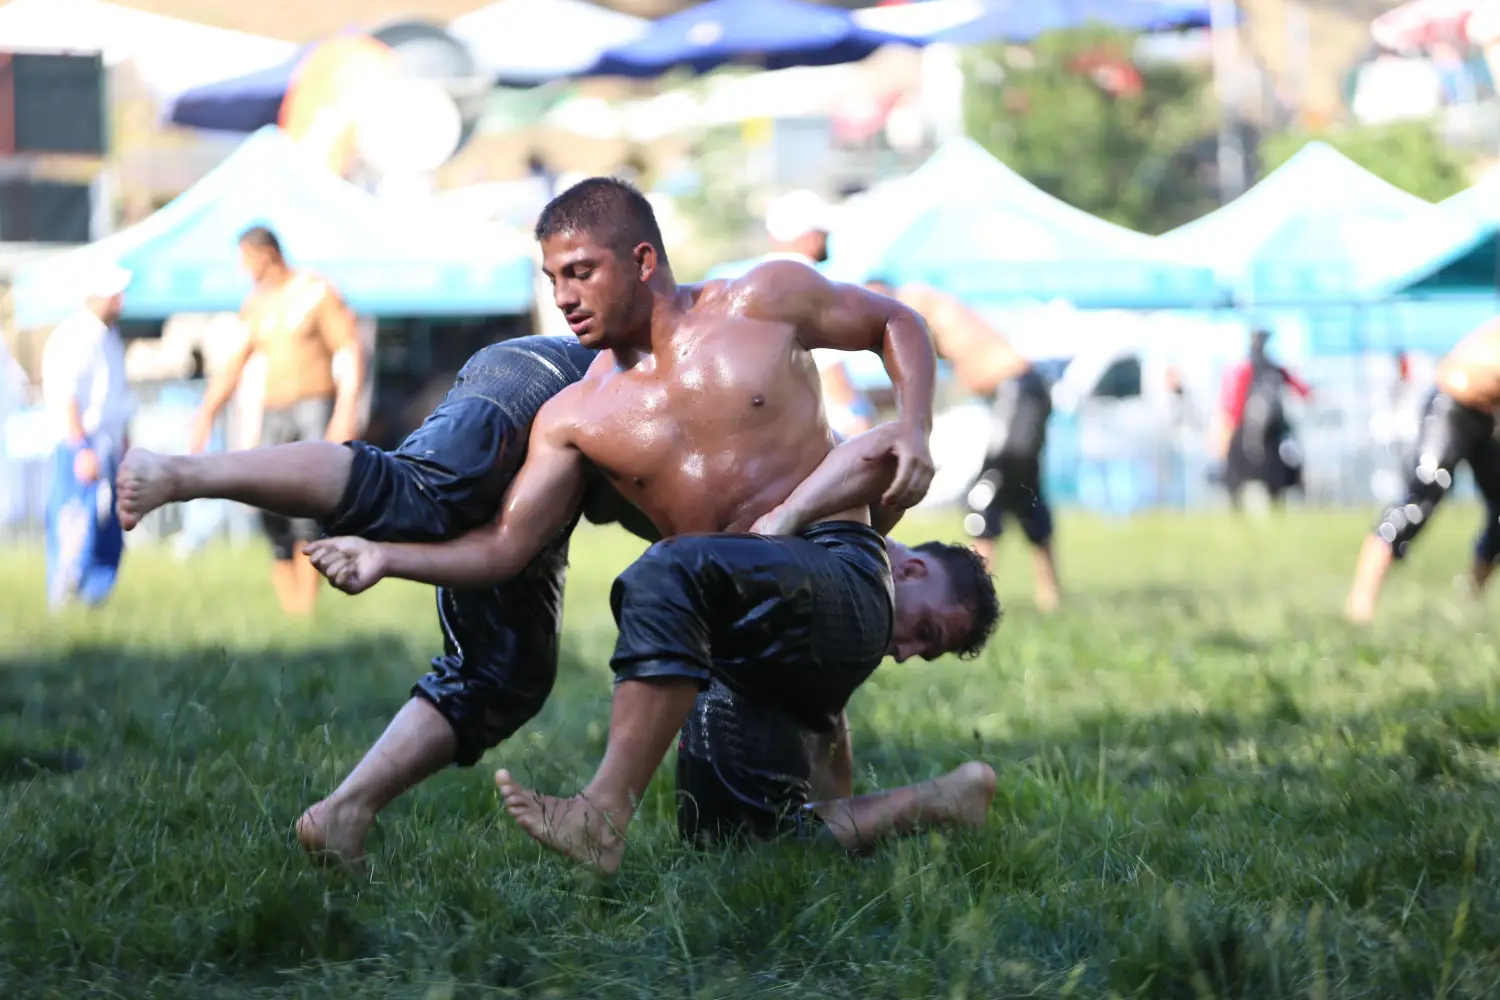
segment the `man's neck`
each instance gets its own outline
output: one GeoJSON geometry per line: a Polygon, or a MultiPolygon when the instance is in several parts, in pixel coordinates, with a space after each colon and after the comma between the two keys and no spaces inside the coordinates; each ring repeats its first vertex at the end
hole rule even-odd
{"type": "Polygon", "coordinates": [[[263,290],[275,290],[285,285],[292,278],[292,270],[283,263],[267,270],[258,284],[263,290]]]}
{"type": "Polygon", "coordinates": [[[670,276],[658,284],[653,283],[652,294],[653,298],[650,316],[637,330],[623,338],[623,343],[613,349],[618,363],[623,367],[634,367],[645,357],[654,354],[657,349],[670,343],[685,314],[691,307],[691,298],[689,290],[677,285],[670,276]]]}

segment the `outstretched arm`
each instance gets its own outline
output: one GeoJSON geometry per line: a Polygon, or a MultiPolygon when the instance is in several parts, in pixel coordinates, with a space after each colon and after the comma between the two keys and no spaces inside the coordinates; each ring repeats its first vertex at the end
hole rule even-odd
{"type": "Polygon", "coordinates": [[[785,500],[754,523],[750,531],[761,534],[792,534],[811,524],[844,510],[864,505],[871,506],[872,524],[881,534],[887,534],[901,518],[903,509],[882,504],[882,497],[890,488],[897,471],[896,444],[904,430],[897,422],[887,422],[841,443],[828,454],[823,461],[785,500]]]}
{"type": "Polygon", "coordinates": [[[866,350],[880,353],[895,390],[898,423],[903,431],[895,447],[898,468],[884,502],[908,508],[922,499],[931,480],[932,462],[927,442],[933,423],[936,357],[930,332],[924,319],[907,305],[856,285],[830,282],[811,267],[795,262],[778,261],[760,265],[740,281],[747,286],[748,315],[791,324],[802,347],[809,349],[866,350]]]}
{"type": "Polygon", "coordinates": [[[532,428],[527,457],[505,497],[496,522],[444,543],[376,543],[348,537],[311,542],[305,549],[314,564],[337,588],[356,594],[387,576],[451,588],[498,585],[514,578],[568,525],[582,501],[590,471],[581,453],[573,446],[566,390],[544,406],[532,428]]]}

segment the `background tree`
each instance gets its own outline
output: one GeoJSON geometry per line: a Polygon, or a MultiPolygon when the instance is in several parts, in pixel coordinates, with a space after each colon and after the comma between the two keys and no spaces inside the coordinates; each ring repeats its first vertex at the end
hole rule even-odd
{"type": "Polygon", "coordinates": [[[1218,203],[1194,146],[1215,132],[1216,123],[1207,74],[1199,68],[1172,64],[1136,65],[1131,55],[1133,36],[1116,31],[1088,29],[1044,35],[1027,47],[993,45],[976,48],[965,63],[965,119],[968,133],[1013,169],[1045,191],[1077,207],[1114,222],[1157,234],[1205,213],[1218,203]]]}

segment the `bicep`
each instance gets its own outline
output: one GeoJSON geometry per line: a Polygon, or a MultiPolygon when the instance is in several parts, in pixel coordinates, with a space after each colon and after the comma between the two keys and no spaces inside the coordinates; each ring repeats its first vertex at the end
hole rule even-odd
{"type": "Polygon", "coordinates": [[[526,459],[507,492],[500,514],[500,526],[505,533],[547,533],[547,537],[536,539],[542,545],[570,519],[581,503],[588,480],[588,468],[582,455],[572,443],[567,427],[544,407],[543,414],[533,426],[526,459]]]}
{"type": "Polygon", "coordinates": [[[318,321],[320,333],[326,345],[332,353],[355,346],[355,317],[340,297],[330,291],[319,308],[318,321]]]}

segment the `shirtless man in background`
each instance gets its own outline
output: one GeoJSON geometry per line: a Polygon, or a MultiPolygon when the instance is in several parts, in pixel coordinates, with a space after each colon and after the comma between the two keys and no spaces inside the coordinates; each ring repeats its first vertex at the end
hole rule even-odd
{"type": "Polygon", "coordinates": [[[307,546],[315,565],[345,592],[360,593],[386,575],[454,587],[492,585],[520,573],[540,546],[564,528],[596,469],[649,518],[664,537],[616,579],[610,600],[620,633],[611,665],[617,679],[605,760],[584,793],[569,799],[538,795],[501,770],[496,777],[513,819],[542,845],[608,872],[620,865],[626,828],[647,785],[702,692],[715,680],[753,700],[787,711],[812,732],[829,732],[850,696],[890,651],[902,658],[981,648],[996,622],[972,611],[939,561],[920,561],[895,581],[883,538],[870,526],[868,503],[820,519],[789,538],[741,533],[785,500],[832,452],[812,348],[879,351],[896,389],[898,416],[889,451],[897,468],[883,502],[908,508],[924,494],[932,472],[928,451],[935,363],[930,337],[920,316],[895,301],[854,286],[831,284],[810,267],[792,262],[767,262],[734,281],[677,286],[651,208],[639,192],[619,181],[595,177],[565,191],[543,211],[536,230],[556,303],[582,344],[603,349],[585,377],[543,406],[532,429],[527,458],[494,525],[440,545],[377,544],[351,538],[326,539],[307,546]]]}
{"type": "MultiPolygon", "coordinates": [[[[209,389],[198,416],[189,451],[196,454],[206,449],[217,415],[237,390],[246,365],[257,352],[265,361],[265,381],[260,443],[267,446],[321,440],[339,443],[357,436],[358,403],[365,377],[363,355],[355,332],[355,319],[334,288],[321,278],[289,268],[275,234],[263,227],[253,227],[240,236],[242,262],[256,284],[240,313],[249,335],[209,389]],[[335,358],[346,354],[349,367],[346,378],[335,379],[335,358]]],[[[272,582],[282,609],[289,615],[308,615],[315,608],[320,577],[302,553],[301,545],[320,536],[316,522],[305,518],[291,519],[262,511],[262,522],[273,549],[272,582]]]]}
{"type": "Polygon", "coordinates": [[[993,397],[992,432],[981,472],[968,494],[969,511],[963,525],[986,562],[993,566],[995,545],[1002,532],[1005,513],[1015,516],[1032,547],[1037,608],[1048,613],[1059,604],[1059,587],[1052,542],[1055,524],[1041,488],[1041,460],[1051,408],[1051,394],[1047,383],[996,329],[958,299],[926,286],[913,284],[897,287],[879,278],[866,281],[866,288],[896,298],[923,316],[930,326],[938,355],[949,362],[959,383],[977,395],[993,397]]]}
{"type": "Polygon", "coordinates": [[[1468,335],[1437,364],[1436,385],[1424,409],[1420,430],[1410,460],[1405,499],[1387,509],[1362,546],[1345,612],[1350,621],[1363,624],[1372,621],[1380,590],[1392,562],[1405,556],[1409,546],[1453,484],[1453,476],[1460,462],[1467,462],[1486,507],[1485,524],[1475,547],[1470,579],[1477,593],[1483,589],[1500,554],[1500,443],[1495,440],[1496,424],[1493,411],[1500,403],[1500,320],[1494,320],[1468,335]]]}

